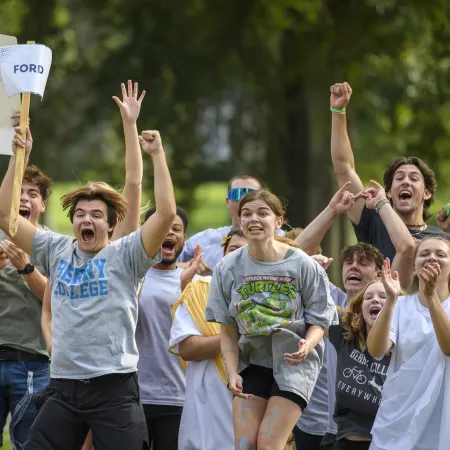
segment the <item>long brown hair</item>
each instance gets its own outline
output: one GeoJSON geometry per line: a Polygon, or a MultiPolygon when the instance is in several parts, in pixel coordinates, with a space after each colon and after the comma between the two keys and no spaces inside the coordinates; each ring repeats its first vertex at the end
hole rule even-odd
{"type": "Polygon", "coordinates": [[[362,290],[351,299],[349,304],[343,311],[342,324],[343,328],[347,331],[344,337],[347,341],[356,340],[360,350],[364,352],[367,346],[366,339],[367,341],[366,324],[362,312],[362,305],[367,288],[373,284],[381,281],[379,279],[375,279],[367,284],[362,290]]]}
{"type": "Polygon", "coordinates": [[[245,204],[253,201],[260,200],[267,204],[267,205],[277,217],[284,217],[285,213],[285,209],[281,201],[277,196],[270,192],[261,188],[260,190],[251,191],[242,198],[239,203],[238,208],[238,215],[240,218],[243,207],[245,204]]]}

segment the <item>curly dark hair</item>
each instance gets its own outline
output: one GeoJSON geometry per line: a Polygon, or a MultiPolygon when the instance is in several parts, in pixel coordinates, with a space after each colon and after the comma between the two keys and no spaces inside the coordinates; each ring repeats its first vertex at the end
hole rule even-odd
{"type": "Polygon", "coordinates": [[[413,165],[417,167],[421,173],[424,179],[425,189],[431,194],[430,198],[424,201],[423,212],[423,219],[425,222],[433,215],[428,211],[434,200],[434,196],[437,187],[437,183],[434,171],[423,161],[416,157],[397,157],[388,166],[383,176],[383,180],[386,192],[390,191],[396,171],[403,165],[413,165]]]}
{"type": "Polygon", "coordinates": [[[359,256],[363,260],[370,262],[374,262],[377,270],[381,270],[384,262],[384,258],[380,251],[372,245],[364,242],[359,242],[361,243],[344,248],[341,254],[341,263],[349,259],[352,259],[355,254],[359,256]]]}
{"type": "Polygon", "coordinates": [[[27,166],[24,172],[23,180],[36,185],[39,189],[40,195],[45,202],[51,194],[51,189],[53,182],[41,169],[34,165],[29,165],[31,166],[27,166]]]}

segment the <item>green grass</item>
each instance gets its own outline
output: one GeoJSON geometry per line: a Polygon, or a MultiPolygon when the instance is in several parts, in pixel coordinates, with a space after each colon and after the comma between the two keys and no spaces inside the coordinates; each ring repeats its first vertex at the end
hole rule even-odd
{"type": "MultiPolygon", "coordinates": [[[[191,235],[207,228],[213,228],[225,225],[231,222],[228,211],[225,206],[226,192],[227,187],[226,183],[204,183],[195,190],[195,200],[193,203],[197,207],[189,212],[189,227],[188,234],[191,235]]],[[[50,229],[61,234],[72,235],[72,229],[70,221],[65,212],[62,211],[60,204],[60,196],[79,186],[77,183],[56,183],[53,188],[53,192],[48,201],[47,207],[46,224],[50,229]]],[[[148,199],[143,199],[142,203],[144,206],[148,199]]]]}

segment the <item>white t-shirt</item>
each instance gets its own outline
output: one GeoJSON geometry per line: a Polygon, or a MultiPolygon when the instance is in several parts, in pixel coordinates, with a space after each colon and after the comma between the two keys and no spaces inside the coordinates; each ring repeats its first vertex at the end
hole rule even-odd
{"type": "MultiPolygon", "coordinates": [[[[232,396],[220,377],[212,358],[200,361],[190,361],[187,366],[185,402],[180,425],[178,443],[178,450],[209,450],[213,449],[228,450],[234,450],[234,441],[232,417],[232,396]]],[[[190,336],[201,336],[200,332],[195,325],[185,305],[181,304],[175,314],[170,337],[170,347],[177,346],[172,350],[178,354],[178,344],[190,336]]]]}
{"type": "MultiPolygon", "coordinates": [[[[382,401],[372,429],[373,439],[370,450],[448,450],[450,442],[450,358],[444,355],[439,346],[429,310],[420,303],[417,294],[400,297],[395,306],[391,325],[390,338],[394,344],[391,360],[382,394],[382,401]]],[[[448,316],[450,316],[450,297],[442,305],[448,316]]]]}
{"type": "Polygon", "coordinates": [[[172,306],[179,298],[181,294],[180,277],[182,269],[168,270],[160,270],[152,268],[146,274],[142,288],[139,304],[139,312],[136,333],[136,340],[139,352],[138,371],[141,402],[145,404],[184,406],[185,374],[178,357],[168,351],[172,319],[171,312],[172,306]]]}

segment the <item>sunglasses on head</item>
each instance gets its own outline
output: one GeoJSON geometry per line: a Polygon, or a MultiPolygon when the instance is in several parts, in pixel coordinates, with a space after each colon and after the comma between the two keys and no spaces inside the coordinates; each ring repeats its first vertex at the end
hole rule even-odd
{"type": "Polygon", "coordinates": [[[250,192],[256,190],[252,188],[234,188],[229,190],[228,195],[228,199],[231,201],[240,201],[242,198],[244,196],[250,192]]]}

